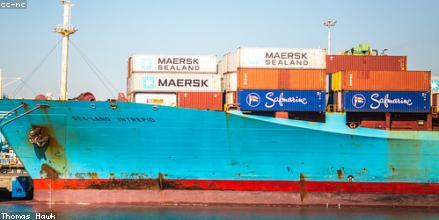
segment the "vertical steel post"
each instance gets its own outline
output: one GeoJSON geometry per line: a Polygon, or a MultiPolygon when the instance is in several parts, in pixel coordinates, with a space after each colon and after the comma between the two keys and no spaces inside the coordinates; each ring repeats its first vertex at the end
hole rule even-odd
{"type": "Polygon", "coordinates": [[[61,25],[55,28],[55,32],[56,32],[62,35],[63,39],[62,40],[62,54],[61,75],[60,98],[60,100],[67,100],[67,87],[68,65],[68,58],[69,40],[69,36],[77,31],[77,29],[73,27],[70,23],[71,13],[71,8],[72,4],[71,4],[70,0],[60,0],[63,5],[64,12],[63,15],[63,25],[61,25]]]}

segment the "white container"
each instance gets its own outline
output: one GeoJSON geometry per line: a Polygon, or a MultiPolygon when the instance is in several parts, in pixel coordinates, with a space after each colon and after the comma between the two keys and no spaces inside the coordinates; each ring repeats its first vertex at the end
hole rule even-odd
{"type": "Polygon", "coordinates": [[[226,92],[226,103],[227,105],[236,104],[235,102],[236,98],[236,92],[226,92]]]}
{"type": "Polygon", "coordinates": [[[236,92],[238,88],[237,77],[237,73],[235,72],[231,72],[223,75],[224,81],[224,85],[225,91],[231,91],[236,92]]]}
{"type": "Polygon", "coordinates": [[[131,90],[127,93],[138,92],[221,92],[221,76],[217,74],[204,74],[160,73],[133,73],[127,83],[131,84],[127,87],[131,90]]]}
{"type": "Polygon", "coordinates": [[[223,74],[226,72],[226,64],[224,60],[220,60],[219,62],[218,60],[218,74],[222,75],[223,74]]]}
{"type": "Polygon", "coordinates": [[[230,53],[225,55],[225,59],[227,63],[227,72],[231,72],[236,71],[237,68],[265,68],[288,69],[326,69],[326,50],[322,49],[307,49],[285,48],[238,48],[236,54],[230,53]]]}
{"type": "Polygon", "coordinates": [[[225,72],[225,73],[236,72],[238,67],[237,64],[237,59],[238,61],[236,54],[237,54],[236,51],[234,52],[230,52],[224,55],[225,67],[224,66],[225,72]]]}
{"type": "Polygon", "coordinates": [[[189,73],[187,72],[196,73],[217,73],[217,56],[197,55],[134,55],[129,59],[130,65],[130,69],[131,73],[142,72],[151,72],[158,73],[156,72],[173,73],[180,72],[189,73]]]}
{"type": "Polygon", "coordinates": [[[340,112],[342,112],[344,110],[342,93],[341,91],[339,92],[337,92],[333,95],[335,95],[334,97],[336,100],[336,102],[335,102],[337,106],[335,107],[337,107],[337,111],[340,112]]]}
{"type": "Polygon", "coordinates": [[[139,103],[155,105],[168,106],[175,107],[177,103],[177,96],[176,94],[158,93],[136,93],[134,96],[134,102],[139,103]]]}

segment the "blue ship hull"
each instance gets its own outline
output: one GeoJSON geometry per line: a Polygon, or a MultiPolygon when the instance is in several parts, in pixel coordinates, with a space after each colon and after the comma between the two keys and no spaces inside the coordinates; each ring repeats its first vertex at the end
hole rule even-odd
{"type": "MultiPolygon", "coordinates": [[[[4,113],[25,103],[24,107],[5,117],[2,122],[2,133],[10,145],[16,152],[32,178],[37,180],[54,179],[62,180],[143,179],[154,179],[218,181],[257,181],[281,184],[285,181],[300,182],[305,180],[310,182],[339,183],[357,182],[367,184],[405,183],[422,184],[417,186],[428,187],[428,193],[439,194],[439,133],[431,131],[392,131],[364,128],[350,129],[345,124],[345,113],[327,113],[325,123],[312,122],[248,115],[236,111],[224,112],[195,110],[130,103],[119,103],[72,101],[62,102],[58,101],[0,100],[0,110],[4,113]],[[42,148],[29,142],[29,131],[40,127],[49,138],[48,144],[42,148]],[[39,104],[48,106],[32,109],[39,104]]],[[[413,193],[408,189],[403,193],[413,193]]]]}

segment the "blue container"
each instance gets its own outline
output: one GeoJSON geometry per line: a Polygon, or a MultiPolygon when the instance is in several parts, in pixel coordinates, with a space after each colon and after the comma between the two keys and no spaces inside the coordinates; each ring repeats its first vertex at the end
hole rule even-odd
{"type": "Polygon", "coordinates": [[[321,112],[325,111],[325,107],[326,93],[323,91],[316,91],[294,90],[241,90],[238,94],[238,101],[240,105],[241,110],[246,111],[306,111],[321,112]]]}
{"type": "Polygon", "coordinates": [[[343,94],[343,105],[346,112],[411,112],[426,113],[430,112],[430,92],[403,92],[363,91],[344,91],[343,94]]]}

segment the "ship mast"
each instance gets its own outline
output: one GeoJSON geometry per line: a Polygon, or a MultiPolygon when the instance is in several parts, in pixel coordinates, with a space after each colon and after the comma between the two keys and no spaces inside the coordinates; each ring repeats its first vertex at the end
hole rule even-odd
{"type": "Polygon", "coordinates": [[[63,16],[63,25],[60,25],[55,28],[55,32],[59,33],[63,37],[62,42],[62,56],[61,75],[60,98],[60,100],[67,100],[67,84],[68,62],[68,56],[69,36],[73,34],[78,30],[70,24],[71,13],[71,9],[72,5],[70,0],[61,0],[61,2],[63,6],[64,11],[63,16]]]}

